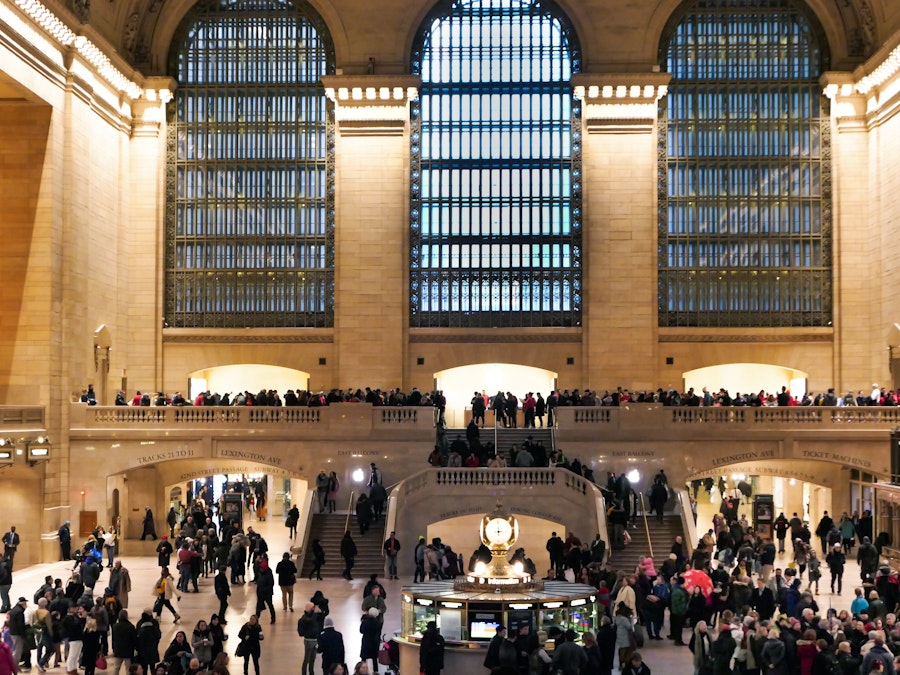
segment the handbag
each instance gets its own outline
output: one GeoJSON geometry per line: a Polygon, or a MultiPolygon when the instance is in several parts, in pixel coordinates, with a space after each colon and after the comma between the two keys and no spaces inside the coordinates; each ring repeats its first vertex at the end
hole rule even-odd
{"type": "Polygon", "coordinates": [[[249,648],[248,647],[247,642],[242,640],[236,649],[235,654],[238,657],[246,657],[249,652],[249,648]]]}
{"type": "Polygon", "coordinates": [[[635,624],[633,633],[636,648],[643,648],[645,641],[643,629],[640,624],[635,624]]]}
{"type": "Polygon", "coordinates": [[[99,654],[96,659],[95,664],[96,669],[101,670],[107,670],[107,661],[103,654],[99,654]]]}

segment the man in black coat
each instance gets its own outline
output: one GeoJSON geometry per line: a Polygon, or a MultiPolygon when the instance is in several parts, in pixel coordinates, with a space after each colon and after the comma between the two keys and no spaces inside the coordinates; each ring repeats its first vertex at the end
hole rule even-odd
{"type": "Polygon", "coordinates": [[[112,653],[108,660],[108,668],[115,673],[120,672],[120,667],[123,663],[127,672],[137,652],[138,642],[137,629],[129,622],[127,610],[123,609],[118,612],[118,619],[111,629],[112,641],[112,653]]]}
{"type": "Polygon", "coordinates": [[[345,568],[341,575],[348,580],[352,580],[351,572],[354,565],[357,554],[357,548],[352,538],[349,530],[345,532],[340,545],[340,552],[341,556],[345,561],[345,568]]]}
{"type": "Polygon", "coordinates": [[[500,665],[499,655],[501,646],[506,637],[506,627],[500,623],[496,629],[496,634],[492,637],[488,647],[487,653],[483,663],[484,667],[491,670],[500,665]]]}
{"type": "Polygon", "coordinates": [[[419,651],[420,671],[426,675],[439,675],[444,665],[444,647],[445,643],[444,638],[439,634],[435,621],[429,621],[423,634],[419,651]]]}
{"type": "Polygon", "coordinates": [[[334,624],[331,617],[326,617],[324,621],[324,627],[317,639],[317,652],[322,655],[323,672],[327,675],[331,666],[335,664],[344,664],[345,660],[345,649],[342,634],[334,629],[334,624]]]}
{"type": "Polygon", "coordinates": [[[61,559],[65,561],[71,560],[71,542],[70,521],[66,520],[58,531],[59,544],[60,544],[61,559]]]}
{"type": "Polygon", "coordinates": [[[227,568],[224,566],[220,566],[218,572],[215,576],[214,581],[214,589],[216,597],[220,600],[220,605],[218,614],[221,625],[228,625],[225,616],[228,606],[228,599],[231,594],[227,573],[227,568]]]}

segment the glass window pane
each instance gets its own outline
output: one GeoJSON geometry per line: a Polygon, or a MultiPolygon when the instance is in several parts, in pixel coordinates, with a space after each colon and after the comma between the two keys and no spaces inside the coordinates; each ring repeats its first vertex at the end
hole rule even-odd
{"type": "Polygon", "coordinates": [[[423,78],[419,100],[413,104],[411,236],[411,326],[578,326],[581,322],[580,111],[568,80],[581,66],[574,32],[555,6],[538,0],[460,0],[425,19],[413,53],[412,70],[423,78]]]}
{"type": "Polygon", "coordinates": [[[198,4],[185,18],[172,44],[170,62],[179,85],[169,109],[169,175],[176,191],[167,197],[166,316],[167,325],[181,327],[324,327],[333,325],[333,225],[331,139],[331,109],[319,80],[334,69],[333,46],[321,20],[308,6],[272,0],[240,0],[198,4]]]}
{"type": "Polygon", "coordinates": [[[660,101],[659,140],[662,148],[659,193],[659,322],[661,326],[825,326],[831,323],[831,210],[828,111],[817,79],[828,67],[827,48],[818,25],[799,0],[690,0],[684,13],[662,44],[671,76],[669,94],[660,101]]]}

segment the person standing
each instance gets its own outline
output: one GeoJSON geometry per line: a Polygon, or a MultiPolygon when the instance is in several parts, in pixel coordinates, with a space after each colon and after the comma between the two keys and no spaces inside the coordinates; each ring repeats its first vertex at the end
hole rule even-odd
{"type": "Polygon", "coordinates": [[[144,611],[136,626],[137,646],[136,662],[143,666],[145,672],[150,673],[159,660],[159,645],[162,638],[159,624],[149,611],[144,611]]]}
{"type": "MultiPolygon", "coordinates": [[[[174,539],[175,534],[174,533],[175,526],[177,523],[177,515],[174,506],[170,506],[169,512],[167,513],[166,520],[167,525],[169,529],[169,534],[168,536],[174,539]]],[[[162,538],[164,539],[167,537],[163,536],[162,538]]]]}
{"type": "Polygon", "coordinates": [[[352,580],[351,572],[355,562],[355,558],[358,552],[349,530],[347,530],[342,539],[340,546],[340,553],[345,562],[345,568],[342,573],[343,579],[352,580]]]}
{"type": "Polygon", "coordinates": [[[439,675],[444,665],[444,650],[445,642],[438,630],[435,621],[429,621],[426,626],[426,630],[423,634],[419,651],[420,671],[425,675],[439,675]]]}
{"type": "Polygon", "coordinates": [[[14,558],[20,543],[20,536],[16,531],[16,526],[11,526],[9,531],[4,534],[2,538],[2,542],[4,545],[4,554],[9,564],[10,571],[12,571],[14,567],[14,558]]]}
{"type": "Polygon", "coordinates": [[[415,564],[414,583],[425,581],[425,566],[424,568],[425,549],[427,548],[426,541],[424,536],[420,536],[417,544],[414,550],[414,560],[415,564]]]}
{"type": "Polygon", "coordinates": [[[111,628],[112,642],[112,654],[108,660],[108,670],[115,675],[119,675],[122,664],[127,672],[137,651],[138,645],[138,635],[137,630],[128,619],[127,610],[123,609],[119,611],[117,621],[111,628]]]}
{"type": "Polygon", "coordinates": [[[256,606],[256,616],[259,617],[264,609],[268,606],[270,613],[270,624],[276,623],[276,616],[273,603],[275,580],[274,575],[268,563],[268,559],[264,557],[259,564],[259,571],[255,580],[256,586],[257,601],[256,606]]]}
{"type": "Polygon", "coordinates": [[[334,623],[332,617],[325,617],[323,625],[323,629],[317,639],[317,652],[322,655],[322,664],[323,672],[327,675],[335,664],[345,665],[345,649],[342,634],[334,629],[334,623]]]}
{"type": "Polygon", "coordinates": [[[74,604],[62,620],[62,630],[68,641],[68,651],[65,659],[67,675],[77,675],[79,666],[81,662],[86,618],[85,611],[83,607],[74,604]]]}
{"type": "Polygon", "coordinates": [[[377,468],[375,463],[373,461],[370,465],[370,475],[369,479],[367,483],[367,487],[371,488],[376,484],[383,484],[381,471],[377,468]]]}
{"type": "Polygon", "coordinates": [[[127,568],[123,567],[121,561],[117,560],[114,564],[113,568],[110,574],[109,586],[124,609],[128,608],[131,585],[130,573],[127,568]]]}
{"type": "Polygon", "coordinates": [[[383,549],[385,554],[389,579],[399,579],[397,568],[397,555],[401,547],[400,543],[397,539],[394,531],[391,531],[389,538],[384,542],[383,549]]]}
{"type": "Polygon", "coordinates": [[[314,675],[314,667],[317,650],[317,639],[323,628],[322,614],[320,609],[313,602],[307,602],[303,613],[298,621],[297,628],[298,635],[303,639],[304,649],[304,657],[301,669],[301,675],[314,675]]]}
{"type": "Polygon", "coordinates": [[[338,478],[336,472],[332,471],[328,478],[328,484],[326,498],[327,513],[335,513],[336,509],[336,501],[340,487],[340,483],[338,478]]]}
{"type": "Polygon", "coordinates": [[[150,505],[145,508],[145,513],[143,521],[143,529],[141,537],[142,542],[148,536],[153,540],[157,539],[153,514],[150,505]]]}
{"type": "Polygon", "coordinates": [[[379,613],[377,608],[372,607],[362,615],[360,626],[361,640],[360,659],[364,662],[371,659],[373,666],[372,673],[378,673],[378,665],[377,661],[379,649],[381,644],[381,625],[379,621],[379,613]]]}
{"type": "Polygon", "coordinates": [[[17,603],[9,610],[8,619],[8,627],[10,636],[12,640],[12,648],[14,657],[17,664],[21,662],[25,648],[25,639],[26,627],[25,610],[28,603],[26,597],[19,597],[17,603]]]}
{"type": "Polygon", "coordinates": [[[111,528],[102,534],[103,548],[107,556],[107,568],[110,569],[113,567],[117,542],[117,531],[113,525],[111,528]]]}
{"type": "Polygon", "coordinates": [[[500,649],[503,642],[506,638],[506,627],[499,623],[496,628],[496,634],[491,638],[483,664],[484,667],[491,670],[500,665],[500,649]]]}
{"type": "Polygon", "coordinates": [[[9,593],[12,583],[12,570],[5,556],[3,559],[0,559],[0,599],[2,599],[0,609],[0,614],[4,614],[11,610],[11,605],[9,593]]]}
{"type": "Polygon", "coordinates": [[[58,535],[60,550],[61,560],[66,561],[71,560],[71,542],[70,521],[66,520],[58,530],[58,535]]]}
{"type": "Polygon", "coordinates": [[[248,622],[243,625],[238,634],[238,637],[241,641],[237,648],[236,655],[244,657],[244,665],[243,669],[244,675],[248,675],[249,671],[249,665],[252,658],[256,675],[260,674],[259,664],[259,660],[261,653],[261,642],[265,639],[259,624],[257,615],[250,615],[248,622]]]}
{"type": "Polygon", "coordinates": [[[156,548],[156,551],[158,555],[158,566],[161,568],[168,567],[172,553],[174,552],[172,545],[169,541],[167,535],[163,535],[159,543],[156,548]]]}
{"type": "Polygon", "coordinates": [[[291,541],[295,540],[297,533],[297,528],[300,514],[297,505],[292,505],[290,509],[287,511],[285,524],[289,529],[289,537],[291,541]]]}
{"type": "Polygon", "coordinates": [[[290,558],[290,552],[285,552],[282,559],[275,568],[281,593],[283,605],[283,610],[293,612],[294,586],[296,582],[297,569],[295,564],[290,558]]]}

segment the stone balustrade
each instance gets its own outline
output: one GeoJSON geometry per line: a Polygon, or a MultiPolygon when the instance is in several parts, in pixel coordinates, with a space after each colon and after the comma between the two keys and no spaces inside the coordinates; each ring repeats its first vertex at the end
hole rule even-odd
{"type": "Polygon", "coordinates": [[[2,405],[0,408],[0,430],[43,429],[45,424],[44,409],[42,406],[24,406],[2,405]]]}
{"type": "Polygon", "coordinates": [[[397,425],[433,427],[435,410],[429,407],[374,407],[366,403],[348,404],[314,408],[298,407],[259,407],[245,406],[223,407],[217,406],[147,407],[116,406],[112,407],[90,406],[77,403],[72,404],[71,425],[73,429],[113,428],[122,429],[147,426],[176,428],[233,425],[240,428],[267,427],[274,425],[301,426],[356,424],[362,423],[373,427],[397,425]]]}
{"type": "Polygon", "coordinates": [[[683,425],[724,425],[736,428],[835,428],[839,425],[852,425],[872,430],[889,430],[900,425],[900,407],[670,407],[655,405],[636,404],[622,407],[560,408],[556,412],[559,428],[572,428],[597,426],[624,431],[652,428],[676,428],[683,425]]]}

